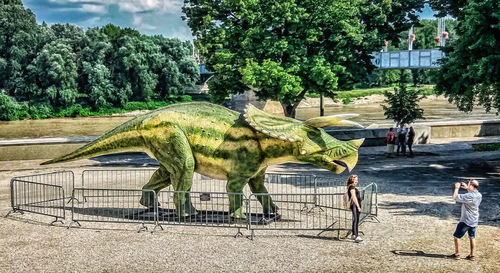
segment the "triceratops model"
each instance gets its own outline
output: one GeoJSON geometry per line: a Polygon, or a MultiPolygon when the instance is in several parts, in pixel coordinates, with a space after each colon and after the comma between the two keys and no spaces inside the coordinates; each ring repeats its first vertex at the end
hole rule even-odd
{"type": "MultiPolygon", "coordinates": [[[[327,134],[321,127],[330,126],[351,126],[360,124],[343,119],[356,115],[349,114],[312,118],[303,122],[290,118],[274,116],[264,112],[251,105],[246,106],[244,115],[217,105],[206,103],[184,103],[169,106],[137,117],[119,126],[86,145],[67,155],[42,163],[48,164],[92,157],[99,155],[127,151],[143,151],[159,161],[160,166],[143,189],[151,189],[157,192],[172,184],[175,191],[174,200],[177,216],[184,217],[196,214],[187,192],[191,189],[193,173],[196,172],[214,178],[227,180],[226,188],[228,193],[241,193],[244,187],[248,183],[253,193],[268,193],[264,183],[264,175],[268,166],[285,162],[311,163],[336,173],[342,173],[346,168],[350,171],[357,164],[358,150],[363,140],[340,141],[327,134]]],[[[229,194],[231,218],[245,218],[242,208],[241,194],[229,194]]],[[[275,214],[278,210],[268,195],[258,195],[265,215],[275,214]]],[[[154,206],[152,192],[144,192],[140,203],[150,208],[154,206]]]]}

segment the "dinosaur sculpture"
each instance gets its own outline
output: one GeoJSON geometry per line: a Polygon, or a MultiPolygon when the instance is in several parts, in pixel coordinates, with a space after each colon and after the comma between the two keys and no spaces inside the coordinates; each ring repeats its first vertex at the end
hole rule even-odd
{"type": "MultiPolygon", "coordinates": [[[[105,154],[128,151],[143,151],[159,161],[160,166],[143,189],[151,189],[157,192],[172,184],[175,191],[190,191],[194,171],[214,178],[227,180],[226,189],[228,193],[241,193],[244,186],[248,183],[253,193],[268,193],[264,183],[264,177],[267,166],[287,162],[310,163],[339,174],[346,169],[350,170],[356,165],[358,157],[357,151],[364,140],[340,141],[327,134],[321,127],[330,126],[361,126],[346,119],[357,115],[351,114],[313,118],[303,122],[292,118],[272,116],[249,104],[242,114],[214,104],[197,102],[171,105],[137,117],[119,126],[93,141],[71,153],[43,163],[49,164],[87,158],[105,154]]],[[[197,214],[191,203],[189,193],[174,193],[176,212],[179,218],[197,214]]],[[[231,218],[245,218],[242,208],[241,194],[229,194],[231,218]]],[[[276,214],[278,208],[266,194],[258,196],[265,215],[276,214]]],[[[141,204],[148,207],[153,207],[151,193],[143,193],[141,204]]]]}

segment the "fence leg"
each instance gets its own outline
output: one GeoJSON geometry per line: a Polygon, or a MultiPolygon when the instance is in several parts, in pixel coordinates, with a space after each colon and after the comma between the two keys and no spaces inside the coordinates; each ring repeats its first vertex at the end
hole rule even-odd
{"type": "Polygon", "coordinates": [[[254,230],[251,230],[250,240],[251,239],[253,241],[255,236],[254,235],[254,230]]]}
{"type": "Polygon", "coordinates": [[[59,223],[63,224],[65,223],[61,220],[60,221],[58,217],[56,217],[56,219],[49,224],[52,225],[57,222],[61,222],[59,223]]]}
{"type": "Polygon", "coordinates": [[[142,222],[140,227],[139,228],[138,233],[142,232],[143,231],[147,231],[148,229],[148,227],[143,223],[145,222],[142,222]]]}
{"type": "Polygon", "coordinates": [[[9,211],[4,217],[5,218],[9,216],[9,215],[13,213],[17,213],[24,214],[24,212],[19,210],[13,209],[9,211]]]}
{"type": "Polygon", "coordinates": [[[76,200],[77,203],[81,203],[78,198],[72,197],[71,197],[66,204],[68,204],[74,200],[76,200]]]}
{"type": "Polygon", "coordinates": [[[153,235],[155,232],[157,227],[161,227],[160,228],[163,232],[164,229],[162,225],[160,224],[156,224],[151,232],[153,235]]]}
{"type": "Polygon", "coordinates": [[[83,226],[77,221],[73,221],[68,225],[67,229],[70,229],[73,223],[77,223],[79,227],[83,226]]]}
{"type": "Polygon", "coordinates": [[[242,228],[238,227],[238,231],[237,232],[234,236],[234,238],[241,237],[243,236],[243,232],[242,234],[241,229],[242,228]]]}

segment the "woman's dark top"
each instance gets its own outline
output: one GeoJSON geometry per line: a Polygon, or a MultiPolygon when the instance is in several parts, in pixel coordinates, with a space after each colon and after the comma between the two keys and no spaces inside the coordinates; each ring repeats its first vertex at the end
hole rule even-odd
{"type": "MultiPolygon", "coordinates": [[[[348,189],[348,192],[349,200],[352,200],[351,194],[351,190],[354,189],[355,191],[356,197],[358,201],[358,203],[360,206],[361,208],[361,203],[362,199],[361,199],[359,190],[355,187],[352,185],[350,185],[348,189]]],[[[353,203],[352,205],[354,205],[353,203]]]]}
{"type": "Polygon", "coordinates": [[[408,134],[408,143],[411,144],[412,144],[415,136],[415,132],[411,130],[410,130],[408,134]]]}

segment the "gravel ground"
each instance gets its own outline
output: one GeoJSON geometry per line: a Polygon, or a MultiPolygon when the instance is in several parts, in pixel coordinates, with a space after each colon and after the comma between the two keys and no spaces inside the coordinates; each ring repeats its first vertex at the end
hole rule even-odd
{"type": "MultiPolygon", "coordinates": [[[[13,214],[6,218],[0,217],[0,272],[148,272],[153,271],[174,272],[432,272],[500,272],[500,222],[496,219],[500,214],[499,190],[500,186],[497,169],[479,169],[477,159],[473,169],[467,160],[445,160],[438,156],[388,159],[374,154],[362,154],[356,170],[362,181],[376,182],[379,186],[379,223],[373,220],[365,222],[360,228],[364,233],[364,242],[358,244],[348,239],[336,240],[336,233],[326,232],[318,237],[315,232],[257,231],[253,241],[248,238],[250,231],[242,230],[245,236],[234,238],[236,231],[232,229],[174,226],[168,226],[165,230],[152,234],[148,232],[137,233],[138,224],[108,224],[100,225],[85,223],[82,228],[65,229],[68,223],[49,225],[51,218],[29,214],[13,214]],[[481,206],[482,220],[477,232],[477,261],[448,259],[444,257],[454,252],[452,235],[461,209],[451,200],[452,182],[468,177],[480,178],[484,198],[481,206]]],[[[9,180],[15,176],[65,169],[78,172],[91,166],[113,164],[113,159],[108,159],[106,164],[101,161],[85,160],[63,164],[48,169],[38,165],[41,161],[20,161],[0,162],[0,215],[5,216],[10,208],[9,180]]],[[[329,174],[306,165],[287,164],[275,166],[274,171],[303,172],[325,175],[329,174]]],[[[462,257],[466,256],[469,249],[468,241],[465,237],[462,242],[462,257]]],[[[133,158],[124,165],[131,165],[133,158]]]]}

